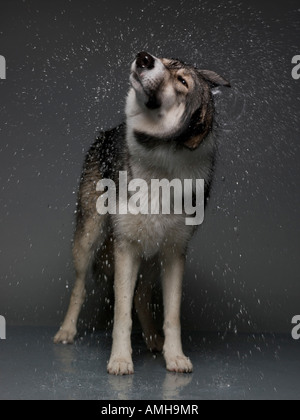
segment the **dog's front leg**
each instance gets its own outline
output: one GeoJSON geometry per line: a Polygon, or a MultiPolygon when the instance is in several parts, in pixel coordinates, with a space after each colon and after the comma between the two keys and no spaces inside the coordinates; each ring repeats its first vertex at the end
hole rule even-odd
{"type": "Polygon", "coordinates": [[[108,366],[108,373],[115,375],[128,375],[134,373],[134,369],[132,359],[131,334],[132,330],[132,308],[134,292],[140,266],[140,258],[133,244],[125,243],[120,244],[116,244],[115,251],[115,282],[114,286],[115,292],[115,310],[113,336],[113,346],[110,360],[108,366]]]}
{"type": "Polygon", "coordinates": [[[182,286],[185,263],[185,257],[179,252],[171,252],[164,256],[163,263],[163,283],[164,305],[164,313],[165,317],[164,324],[165,341],[164,348],[164,355],[166,362],[167,370],[180,373],[191,373],[193,369],[190,359],[185,356],[182,349],[180,316],[182,293],[182,286]]]}

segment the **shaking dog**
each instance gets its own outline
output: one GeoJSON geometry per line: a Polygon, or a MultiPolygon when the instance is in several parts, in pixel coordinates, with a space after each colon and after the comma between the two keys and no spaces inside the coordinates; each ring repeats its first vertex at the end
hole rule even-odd
{"type": "MultiPolygon", "coordinates": [[[[120,212],[113,214],[98,214],[97,201],[103,192],[99,192],[97,185],[103,179],[117,180],[120,172],[127,173],[128,182],[134,179],[144,179],[150,187],[151,180],[204,180],[205,196],[208,197],[213,178],[216,152],[216,141],[213,132],[215,111],[213,89],[220,86],[230,87],[230,83],[213,71],[201,70],[177,60],[157,58],[146,52],[140,52],[131,67],[130,81],[131,85],[126,104],[126,122],[112,130],[101,134],[87,155],[81,180],[73,252],[77,278],[66,317],[62,326],[54,339],[55,343],[72,344],[77,333],[77,322],[85,297],[85,282],[90,265],[114,282],[115,300],[115,311],[112,352],[108,366],[108,373],[116,375],[134,374],[131,340],[133,300],[139,317],[148,348],[153,351],[163,351],[167,369],[172,372],[189,373],[194,369],[190,360],[182,350],[180,315],[183,277],[188,244],[195,232],[195,226],[187,226],[185,215],[173,211],[168,216],[161,211],[157,214],[124,214],[120,212]],[[150,306],[153,284],[160,275],[162,279],[164,304],[164,339],[156,332],[150,306]]],[[[147,197],[141,197],[141,201],[151,200],[147,197]]],[[[120,200],[120,192],[116,190],[120,200]]]]}

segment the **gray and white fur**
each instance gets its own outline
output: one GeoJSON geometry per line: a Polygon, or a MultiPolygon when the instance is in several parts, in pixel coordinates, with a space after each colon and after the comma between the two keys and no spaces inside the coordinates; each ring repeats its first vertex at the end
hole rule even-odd
{"type": "Polygon", "coordinates": [[[54,339],[55,343],[72,344],[77,333],[77,322],[85,296],[85,283],[88,270],[91,265],[114,282],[115,298],[115,312],[112,353],[108,365],[108,373],[116,375],[125,375],[134,373],[131,342],[133,299],[141,323],[148,348],[153,351],[163,351],[167,369],[173,372],[188,373],[194,370],[191,361],[183,352],[181,338],[180,309],[187,247],[195,231],[194,227],[185,225],[185,215],[119,215],[99,215],[95,207],[100,193],[95,190],[99,180],[107,178],[116,180],[120,171],[127,171],[129,181],[135,178],[145,179],[150,186],[151,179],[205,179],[205,194],[208,196],[213,177],[216,149],[216,144],[213,132],[215,110],[212,89],[218,86],[231,86],[226,80],[212,71],[201,70],[177,60],[159,59],[143,51],[138,54],[131,68],[130,80],[131,84],[126,107],[126,122],[113,130],[102,134],[90,149],[86,159],[80,184],[77,223],[73,251],[76,274],[76,281],[67,315],[62,326],[54,339]],[[156,332],[150,309],[153,284],[160,275],[162,279],[164,304],[164,339],[156,332]]]}

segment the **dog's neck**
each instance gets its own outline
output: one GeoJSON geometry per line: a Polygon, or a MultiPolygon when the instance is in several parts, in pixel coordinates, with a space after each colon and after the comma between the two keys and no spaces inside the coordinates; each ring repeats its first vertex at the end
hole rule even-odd
{"type": "Polygon", "coordinates": [[[174,144],[178,148],[186,148],[192,151],[198,148],[201,143],[205,140],[212,131],[214,122],[212,109],[207,115],[207,110],[205,110],[201,107],[195,111],[190,120],[184,127],[171,135],[162,137],[144,133],[139,130],[133,130],[133,134],[137,142],[146,148],[151,149],[166,145],[174,144]]]}
{"type": "Polygon", "coordinates": [[[144,114],[136,101],[136,97],[132,91],[129,93],[126,110],[127,118],[127,125],[130,130],[130,136],[133,136],[136,142],[144,148],[150,150],[167,147],[169,148],[174,145],[174,149],[187,149],[194,152],[204,141],[209,136],[213,129],[215,108],[212,94],[209,88],[203,90],[202,95],[202,105],[196,109],[188,119],[184,107],[180,107],[175,110],[169,110],[166,116],[157,110],[153,111],[145,110],[144,114]]]}

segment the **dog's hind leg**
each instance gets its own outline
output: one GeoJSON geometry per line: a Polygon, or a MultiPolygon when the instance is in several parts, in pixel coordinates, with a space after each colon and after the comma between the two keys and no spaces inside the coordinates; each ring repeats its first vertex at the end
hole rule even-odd
{"type": "Polygon", "coordinates": [[[54,343],[73,344],[77,331],[77,324],[80,312],[85,299],[86,292],[85,287],[86,278],[91,261],[92,262],[97,245],[101,246],[106,238],[105,223],[106,218],[103,216],[95,215],[89,218],[82,224],[77,229],[74,240],[73,255],[76,273],[76,280],[71,299],[68,311],[62,326],[54,339],[54,343]]]}
{"type": "Polygon", "coordinates": [[[99,167],[99,158],[100,160],[99,147],[100,143],[96,143],[89,152],[86,159],[81,179],[79,194],[79,201],[77,211],[77,220],[76,231],[74,239],[73,255],[76,273],[76,282],[72,294],[68,311],[62,326],[54,339],[54,343],[72,344],[77,333],[77,325],[78,319],[85,297],[85,286],[86,278],[90,264],[93,260],[97,249],[101,248],[106,239],[108,230],[108,215],[100,215],[97,211],[97,201],[99,197],[99,192],[97,192],[97,184],[103,177],[99,167]]]}
{"type": "Polygon", "coordinates": [[[162,336],[158,333],[153,319],[151,307],[152,299],[152,293],[155,282],[160,277],[160,273],[155,264],[155,266],[148,264],[146,264],[143,270],[140,278],[138,284],[136,291],[134,300],[135,304],[135,308],[143,331],[143,336],[146,343],[148,349],[152,352],[162,352],[163,348],[164,340],[162,336]]]}

